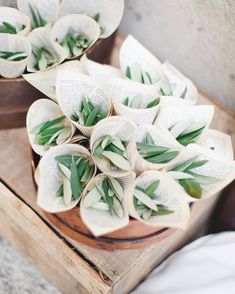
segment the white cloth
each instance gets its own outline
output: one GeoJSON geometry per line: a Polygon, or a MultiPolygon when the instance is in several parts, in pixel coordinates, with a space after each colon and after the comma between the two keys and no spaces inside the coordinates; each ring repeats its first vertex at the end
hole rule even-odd
{"type": "Polygon", "coordinates": [[[133,291],[132,294],[211,294],[235,294],[235,232],[225,232],[220,234],[209,235],[198,239],[172,255],[151,273],[142,284],[139,285],[136,290],[133,291]]]}

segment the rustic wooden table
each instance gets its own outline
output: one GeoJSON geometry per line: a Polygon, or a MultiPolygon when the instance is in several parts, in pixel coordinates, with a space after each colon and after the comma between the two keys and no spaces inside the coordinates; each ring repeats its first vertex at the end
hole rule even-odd
{"type": "MultiPolygon", "coordinates": [[[[193,206],[190,225],[186,231],[177,231],[166,239],[154,245],[144,249],[109,252],[88,247],[61,235],[46,219],[43,213],[36,205],[36,193],[32,179],[29,146],[25,128],[5,130],[0,131],[0,234],[7,238],[11,242],[32,261],[35,266],[54,284],[63,292],[67,294],[82,293],[127,293],[137,285],[151,270],[170,254],[189,240],[207,221],[219,195],[217,195],[209,199],[198,202],[193,206]]],[[[216,104],[216,109],[212,127],[230,134],[235,132],[235,116],[224,108],[216,104]]],[[[117,52],[122,38],[118,37],[116,43],[116,49],[113,54],[112,63],[117,64],[117,52]]],[[[200,94],[199,104],[213,104],[211,100],[200,94]]]]}

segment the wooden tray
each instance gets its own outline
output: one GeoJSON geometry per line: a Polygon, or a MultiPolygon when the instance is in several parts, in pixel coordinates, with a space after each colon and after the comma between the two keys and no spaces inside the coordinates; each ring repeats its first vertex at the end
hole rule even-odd
{"type": "MultiPolygon", "coordinates": [[[[129,224],[125,227],[114,232],[108,234],[101,237],[94,237],[90,231],[82,221],[80,215],[80,209],[78,205],[74,209],[61,213],[52,214],[50,213],[45,213],[45,214],[50,222],[65,235],[73,239],[74,240],[95,248],[103,249],[111,251],[117,249],[133,249],[146,247],[158,242],[164,239],[176,231],[176,229],[164,228],[148,226],[137,220],[130,218],[129,224]]],[[[32,167],[32,176],[33,176],[40,159],[40,156],[38,155],[31,149],[32,167]]],[[[36,182],[34,180],[35,187],[37,188],[36,182]]]]}
{"type": "MultiPolygon", "coordinates": [[[[1,93],[0,102],[0,129],[15,128],[21,127],[25,126],[26,114],[29,107],[34,101],[40,98],[45,97],[45,95],[39,91],[21,77],[13,78],[4,78],[0,77],[0,95],[1,93]]],[[[108,63],[113,49],[116,32],[109,37],[105,39],[99,39],[87,52],[88,57],[96,61],[103,63],[108,63]]]]}

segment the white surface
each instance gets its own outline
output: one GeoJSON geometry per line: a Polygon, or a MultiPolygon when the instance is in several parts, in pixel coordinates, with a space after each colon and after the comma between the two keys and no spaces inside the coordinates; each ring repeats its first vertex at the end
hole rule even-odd
{"type": "Polygon", "coordinates": [[[235,257],[234,253],[235,243],[235,232],[225,232],[219,234],[211,235],[203,237],[195,241],[174,254],[170,257],[151,273],[148,277],[132,294],[189,294],[220,294],[222,293],[227,294],[234,293],[235,285],[235,257]]]}

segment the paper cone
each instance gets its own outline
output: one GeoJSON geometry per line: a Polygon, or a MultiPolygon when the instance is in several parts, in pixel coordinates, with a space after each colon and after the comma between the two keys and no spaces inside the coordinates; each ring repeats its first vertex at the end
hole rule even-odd
{"type": "Polygon", "coordinates": [[[123,15],[124,9],[124,0],[98,0],[100,1],[92,0],[81,0],[77,1],[67,0],[63,0],[60,5],[59,15],[62,16],[75,13],[84,14],[93,17],[99,13],[100,17],[98,23],[102,29],[101,33],[100,38],[105,38],[109,36],[116,30],[119,25],[123,15]]]}
{"type": "Polygon", "coordinates": [[[82,73],[81,63],[77,60],[72,60],[74,61],[69,61],[62,64],[56,66],[50,69],[45,71],[41,71],[33,73],[25,74],[23,76],[24,79],[37,89],[48,97],[55,101],[57,101],[56,94],[56,80],[57,72],[60,70],[66,70],[77,73],[82,73]]]}
{"type": "Polygon", "coordinates": [[[198,98],[198,92],[195,86],[192,82],[192,81],[187,78],[171,64],[167,61],[163,63],[163,71],[167,78],[168,78],[169,82],[175,86],[172,96],[177,97],[180,99],[187,100],[191,101],[192,105],[196,103],[198,98]],[[187,87],[187,91],[185,96],[184,98],[180,98],[180,97],[185,90],[186,86],[187,87]]]}
{"type": "Polygon", "coordinates": [[[131,66],[136,63],[141,65],[142,70],[146,72],[150,75],[152,81],[152,85],[145,85],[146,88],[155,86],[157,91],[156,90],[156,95],[158,95],[160,90],[163,74],[162,66],[158,59],[131,35],[129,35],[122,44],[119,54],[119,61],[120,65],[123,75],[126,75],[126,71],[128,66],[132,67],[131,66]]]}
{"type": "MultiPolygon", "coordinates": [[[[221,190],[231,182],[235,179],[235,163],[233,160],[229,160],[223,157],[218,156],[218,154],[212,150],[206,148],[195,144],[190,144],[185,148],[185,152],[184,156],[170,165],[166,168],[166,172],[169,172],[177,166],[186,161],[194,158],[194,162],[195,161],[207,160],[208,162],[204,165],[200,167],[194,169],[193,172],[201,175],[213,177],[220,179],[221,180],[217,182],[212,184],[201,185],[203,189],[202,195],[201,199],[207,198],[212,196],[221,190]]],[[[187,195],[186,200],[190,202],[198,201],[199,200],[187,194],[184,195],[187,195]]],[[[182,191],[185,189],[179,185],[182,191]]],[[[179,182],[175,180],[177,183],[179,182]]]]}
{"type": "Polygon", "coordinates": [[[109,89],[111,97],[112,97],[112,101],[114,108],[116,114],[130,119],[138,125],[140,124],[153,123],[155,119],[159,109],[159,104],[153,107],[149,108],[136,109],[127,106],[122,103],[126,97],[132,98],[137,95],[140,94],[144,96],[143,106],[146,107],[148,104],[150,102],[157,98],[156,94],[143,88],[141,84],[137,83],[132,83],[131,81],[118,78],[107,79],[107,88],[109,89]]]}
{"type": "Polygon", "coordinates": [[[120,69],[117,68],[106,64],[101,64],[92,60],[87,58],[86,54],[85,54],[80,58],[81,63],[84,73],[97,80],[103,84],[106,85],[107,81],[107,79],[110,79],[110,77],[122,77],[122,73],[121,73],[120,69]]]}
{"type": "Polygon", "coordinates": [[[183,105],[177,107],[174,105],[170,105],[172,106],[167,106],[162,109],[159,114],[154,124],[161,124],[168,130],[175,125],[175,124],[184,120],[192,120],[192,123],[198,123],[201,125],[205,126],[205,129],[208,128],[213,118],[214,112],[214,106],[210,105],[182,106],[183,105]]]}
{"type": "Polygon", "coordinates": [[[149,124],[145,124],[143,125],[138,126],[136,134],[134,148],[133,147],[133,152],[135,155],[136,160],[135,161],[135,169],[138,174],[150,169],[153,170],[160,170],[165,167],[176,161],[179,158],[183,156],[184,152],[183,148],[182,147],[167,131],[162,125],[154,126],[149,124]],[[179,154],[172,160],[167,163],[160,163],[158,164],[152,163],[144,159],[139,153],[137,149],[136,142],[141,142],[148,131],[149,135],[150,134],[156,145],[157,146],[167,147],[174,150],[178,150],[179,154]]]}
{"type": "MultiPolygon", "coordinates": [[[[46,69],[47,70],[59,64],[63,61],[65,60],[66,56],[65,50],[59,45],[51,40],[49,31],[47,28],[41,27],[40,28],[34,29],[28,36],[28,38],[31,44],[32,48],[34,48],[37,50],[44,48],[48,50],[56,57],[57,61],[46,69]]],[[[35,57],[33,53],[30,56],[27,67],[28,72],[37,72],[38,70],[34,68],[35,62],[35,57]]]]}
{"type": "Polygon", "coordinates": [[[11,34],[0,33],[0,51],[21,52],[27,53],[27,57],[25,59],[18,61],[12,61],[1,58],[0,59],[0,76],[2,76],[6,78],[14,78],[20,76],[24,71],[31,54],[31,47],[29,42],[27,38],[23,36],[11,34]]]}
{"type": "Polygon", "coordinates": [[[46,26],[50,28],[55,21],[57,20],[58,16],[58,12],[60,0],[39,0],[41,1],[33,0],[17,0],[17,5],[19,10],[23,13],[30,17],[31,21],[31,28],[34,29],[34,24],[32,14],[30,8],[30,4],[33,9],[37,9],[37,10],[42,18],[47,22],[46,26]]]}
{"type": "Polygon", "coordinates": [[[0,7],[0,24],[3,22],[7,22],[15,27],[18,35],[27,36],[30,31],[30,18],[26,15],[22,13],[18,10],[14,8],[8,7],[0,7]],[[22,30],[22,26],[26,26],[23,28],[22,30]]]}
{"type": "MultiPolygon", "coordinates": [[[[125,201],[122,202],[124,210],[124,215],[122,219],[114,215],[112,216],[109,212],[96,209],[92,208],[84,208],[84,200],[89,191],[104,180],[108,175],[104,174],[100,174],[93,178],[90,182],[86,187],[83,194],[83,197],[80,204],[80,211],[82,220],[92,233],[96,237],[107,234],[111,232],[115,231],[124,227],[128,224],[129,220],[129,216],[126,207],[125,201]]],[[[123,184],[120,180],[116,178],[116,179],[121,185],[124,191],[124,198],[127,196],[125,192],[127,186],[123,184]]]]}
{"type": "Polygon", "coordinates": [[[129,187],[129,191],[127,191],[126,196],[127,196],[126,201],[129,214],[136,219],[146,224],[151,226],[162,227],[170,227],[184,229],[186,228],[190,217],[190,211],[188,203],[184,199],[184,194],[175,182],[169,176],[165,175],[160,172],[153,170],[149,170],[137,177],[134,182],[132,187],[129,187]],[[139,186],[143,188],[147,187],[148,185],[157,180],[161,181],[160,182],[155,192],[159,198],[170,210],[174,210],[175,212],[171,214],[158,216],[153,216],[146,220],[142,219],[139,215],[135,209],[134,202],[133,203],[135,186],[139,186]]]}
{"type": "Polygon", "coordinates": [[[51,38],[54,42],[58,42],[59,46],[64,39],[67,34],[72,30],[73,30],[75,34],[78,33],[82,33],[86,35],[89,39],[90,40],[90,44],[88,48],[82,52],[79,53],[72,57],[70,57],[66,56],[67,59],[72,59],[76,58],[81,55],[85,52],[96,42],[99,37],[100,33],[100,29],[98,24],[90,17],[85,15],[77,14],[71,14],[61,18],[56,22],[52,28],[51,33],[51,38]]]}
{"type": "MultiPolygon", "coordinates": [[[[63,115],[63,114],[59,106],[54,102],[48,99],[39,99],[34,102],[30,107],[27,114],[26,121],[27,132],[30,143],[34,151],[41,156],[44,155],[47,150],[44,145],[40,145],[35,143],[35,135],[31,131],[36,127],[41,124],[41,123],[46,122],[56,117],[63,115]]],[[[69,143],[72,137],[75,132],[75,128],[74,127],[66,117],[65,121],[66,125],[71,129],[71,134],[70,136],[63,144],[69,143]]]]}
{"type": "Polygon", "coordinates": [[[136,130],[136,125],[130,120],[126,118],[118,116],[112,116],[101,121],[96,125],[92,133],[90,141],[90,150],[94,151],[93,150],[93,146],[97,139],[107,135],[116,136],[122,141],[129,141],[129,142],[126,148],[127,153],[129,161],[131,167],[130,171],[125,171],[118,169],[114,170],[107,160],[103,159],[104,158],[99,158],[94,155],[94,159],[99,169],[104,173],[106,173],[112,177],[117,178],[127,176],[129,175],[131,170],[133,170],[134,166],[135,159],[132,152],[133,148],[134,141],[133,141],[136,130]]]}
{"type": "Polygon", "coordinates": [[[99,105],[102,111],[103,112],[107,112],[108,117],[111,113],[112,109],[111,100],[107,93],[102,89],[99,84],[87,76],[82,74],[64,71],[59,71],[57,75],[56,88],[56,92],[58,101],[61,108],[63,112],[72,123],[86,136],[90,136],[95,126],[84,126],[78,123],[71,120],[71,115],[75,112],[80,111],[82,101],[85,96],[95,105],[99,105]]]}
{"type": "MultiPolygon", "coordinates": [[[[52,213],[57,213],[69,210],[75,207],[78,203],[80,199],[75,200],[68,206],[65,205],[63,199],[56,197],[56,192],[59,188],[62,183],[60,176],[59,168],[57,162],[54,158],[60,155],[67,154],[75,155],[85,157],[89,159],[90,164],[94,164],[93,160],[88,150],[82,146],[75,144],[66,144],[64,145],[56,146],[47,151],[40,161],[39,166],[39,172],[40,174],[38,190],[37,203],[43,210],[52,213]]],[[[94,174],[97,172],[95,167],[94,174]]]]}

